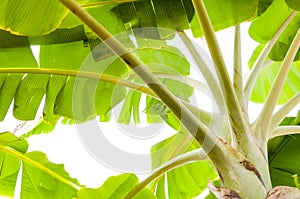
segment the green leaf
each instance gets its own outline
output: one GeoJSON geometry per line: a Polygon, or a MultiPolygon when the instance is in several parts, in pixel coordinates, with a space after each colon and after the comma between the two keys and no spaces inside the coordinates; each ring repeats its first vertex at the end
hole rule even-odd
{"type": "Polygon", "coordinates": [[[22,36],[17,36],[10,33],[8,31],[0,30],[0,48],[7,48],[24,47],[28,47],[30,45],[29,42],[28,37],[22,36]]]}
{"type": "MultiPolygon", "coordinates": [[[[125,97],[125,89],[108,83],[100,82],[99,83],[95,80],[82,79],[73,77],[68,78],[67,76],[52,76],[48,84],[44,113],[47,115],[55,114],[82,121],[95,117],[97,112],[98,115],[102,115],[108,112],[108,111],[125,97]],[[77,106],[73,106],[75,102],[77,106]],[[76,112],[74,112],[74,108],[76,108],[76,112]],[[116,95],[113,93],[119,93],[116,95]]],[[[90,53],[89,49],[83,46],[81,42],[73,42],[75,43],[70,43],[55,45],[41,46],[40,61],[42,68],[62,68],[76,70],[93,71],[120,77],[128,70],[122,62],[114,56],[100,62],[96,63],[91,60],[89,53],[90,53]]]]}
{"type": "Polygon", "coordinates": [[[273,186],[282,185],[291,186],[295,186],[294,180],[292,176],[295,174],[300,174],[300,164],[298,152],[299,151],[300,137],[299,135],[295,135],[291,136],[288,136],[276,138],[270,141],[269,142],[269,148],[271,147],[273,151],[269,151],[269,158],[270,172],[273,186]]]}
{"type": "MultiPolygon", "coordinates": [[[[272,62],[266,66],[262,69],[254,86],[251,98],[252,101],[258,103],[264,103],[265,100],[267,96],[278,72],[281,64],[281,62],[272,62]]],[[[300,77],[300,61],[296,61],[298,62],[293,62],[292,66],[288,74],[287,80],[285,82],[281,93],[277,103],[282,104],[286,102],[297,93],[300,91],[300,84],[297,84],[298,81],[300,77]]]]}
{"type": "Polygon", "coordinates": [[[257,12],[258,16],[259,16],[265,12],[272,3],[274,0],[259,0],[258,3],[258,8],[257,12]]]}
{"type": "MultiPolygon", "coordinates": [[[[213,26],[214,30],[216,31],[232,26],[239,24],[244,21],[251,20],[256,16],[258,6],[257,4],[258,0],[233,0],[219,1],[205,0],[204,2],[209,16],[213,26]]],[[[194,36],[198,37],[203,35],[197,16],[195,15],[190,25],[194,36]]]]}
{"type": "MultiPolygon", "coordinates": [[[[27,47],[11,48],[0,48],[0,68],[9,68],[22,67],[37,68],[38,66],[36,61],[28,45],[27,47]]],[[[18,87],[23,75],[17,74],[1,74],[0,79],[2,83],[0,87],[0,120],[1,122],[4,118],[14,97],[18,87]]],[[[17,114],[18,119],[27,119],[22,117],[22,113],[17,114]]],[[[21,93],[25,95],[29,95],[29,93],[21,93]]],[[[17,107],[19,102],[16,103],[17,107]]]]}
{"type": "Polygon", "coordinates": [[[46,92],[47,85],[50,77],[50,75],[38,75],[40,76],[28,74],[20,83],[16,91],[14,103],[14,109],[13,111],[15,118],[22,120],[33,120],[44,96],[46,92]]]}
{"type": "Polygon", "coordinates": [[[253,66],[255,62],[258,58],[265,46],[266,45],[262,44],[260,46],[259,44],[253,52],[248,62],[248,66],[250,70],[253,66]]]}
{"type": "Polygon", "coordinates": [[[288,6],[293,9],[299,11],[300,11],[300,2],[297,0],[285,0],[288,6]]]}
{"type": "MultiPolygon", "coordinates": [[[[300,135],[288,135],[286,136],[282,136],[271,139],[268,143],[268,153],[269,157],[270,173],[273,186],[282,185],[291,186],[295,187],[293,175],[296,174],[300,175],[300,162],[298,156],[298,150],[300,142],[300,135]]],[[[280,124],[280,126],[300,125],[300,112],[299,110],[297,117],[286,117],[280,124]]]]}
{"type": "Polygon", "coordinates": [[[79,41],[87,41],[88,39],[85,33],[85,30],[83,25],[79,25],[69,29],[63,28],[56,29],[56,30],[46,35],[33,37],[29,37],[30,44],[33,45],[44,45],[55,44],[72,42],[79,41]]]}
{"type": "Polygon", "coordinates": [[[182,2],[188,2],[187,0],[183,1],[179,0],[171,0],[173,1],[168,0],[164,1],[158,0],[152,0],[153,6],[155,10],[155,16],[157,24],[158,27],[162,27],[164,28],[177,30],[181,30],[189,28],[189,23],[184,5],[182,2]]]}
{"type": "Polygon", "coordinates": [[[252,23],[249,29],[249,33],[252,38],[257,41],[261,43],[265,43],[269,41],[287,17],[292,11],[290,8],[289,10],[286,4],[285,4],[284,0],[274,0],[274,1],[270,6],[266,12],[255,20],[252,23]]]}
{"type": "MultiPolygon", "coordinates": [[[[200,194],[206,188],[209,181],[214,179],[218,176],[208,161],[199,161],[182,166],[170,171],[162,176],[158,181],[157,190],[156,194],[157,198],[165,198],[166,193],[168,193],[169,198],[192,198],[200,194]],[[166,183],[167,184],[168,190],[162,185],[166,183]]],[[[165,162],[185,152],[200,148],[196,140],[188,138],[188,134],[180,132],[169,138],[153,146],[151,150],[152,163],[152,167],[156,168],[165,162]]]]}
{"type": "MultiPolygon", "coordinates": [[[[0,175],[0,195],[4,195],[6,196],[13,197],[17,179],[20,167],[20,161],[13,156],[9,154],[4,154],[4,153],[0,151],[0,166],[1,170],[0,175]]],[[[0,133],[0,146],[3,147],[9,147],[24,153],[26,152],[28,148],[28,144],[26,140],[25,139],[16,137],[15,135],[9,132],[3,132],[5,133],[0,133]]]]}
{"type": "MultiPolygon", "coordinates": [[[[265,13],[253,21],[249,29],[249,33],[252,38],[258,42],[262,44],[266,44],[274,35],[281,25],[292,12],[292,10],[288,8],[284,0],[274,0],[274,1],[265,13]]],[[[300,20],[300,14],[298,13],[292,20],[285,29],[282,33],[272,49],[269,56],[273,60],[278,61],[282,61],[285,56],[290,45],[299,28],[300,20]]],[[[299,60],[300,53],[299,51],[295,59],[295,60],[299,60]]]]}
{"type": "MultiPolygon", "coordinates": [[[[55,30],[59,25],[68,12],[59,1],[45,0],[42,2],[38,0],[25,1],[13,0],[3,0],[0,6],[0,28],[11,32],[14,34],[32,36],[38,36],[46,34],[51,32],[55,30]]],[[[78,0],[78,2],[82,3],[88,0],[78,0]]]]}
{"type": "Polygon", "coordinates": [[[136,92],[132,90],[130,90],[127,95],[125,100],[120,114],[119,115],[118,121],[119,123],[128,124],[130,123],[130,121],[132,113],[133,111],[133,115],[135,123],[139,123],[139,108],[141,96],[141,93],[136,92]]]}
{"type": "Polygon", "coordinates": [[[6,154],[0,151],[0,165],[1,169],[0,180],[0,195],[4,196],[13,197],[17,179],[20,168],[21,161],[19,160],[15,157],[9,154],[6,154]]]}
{"type": "Polygon", "coordinates": [[[180,51],[180,50],[172,46],[165,46],[163,47],[158,48],[148,47],[142,47],[136,50],[135,52],[140,59],[141,59],[143,63],[145,63],[150,70],[155,73],[179,74],[184,75],[189,75],[190,69],[190,65],[187,59],[180,51]]]}
{"type": "Polygon", "coordinates": [[[0,146],[7,146],[14,149],[19,151],[23,153],[25,153],[27,151],[28,147],[28,143],[25,139],[20,137],[20,138],[9,132],[2,132],[4,133],[0,133],[0,146]]]}
{"type": "MultiPolygon", "coordinates": [[[[117,176],[113,176],[107,179],[101,187],[97,189],[83,188],[79,190],[77,195],[79,199],[104,198],[102,199],[122,199],[134,186],[138,184],[138,178],[133,174],[122,174],[117,176]]],[[[146,188],[144,188],[134,197],[132,198],[137,199],[154,199],[156,198],[150,190],[146,188]]]]}
{"type": "MultiPolygon", "coordinates": [[[[22,176],[21,194],[21,198],[70,198],[76,196],[77,189],[69,186],[50,175],[41,170],[33,165],[29,163],[24,161],[23,163],[22,176]]],[[[60,176],[66,179],[75,184],[79,184],[77,180],[71,178],[65,170],[63,165],[51,163],[47,158],[46,155],[40,152],[31,152],[26,154],[26,157],[41,164],[45,167],[53,171],[60,176]]]]}
{"type": "Polygon", "coordinates": [[[30,198],[34,199],[37,198],[41,199],[45,198],[71,198],[72,196],[76,196],[77,189],[73,187],[80,185],[76,179],[72,179],[64,169],[63,165],[58,165],[51,162],[47,159],[46,155],[41,152],[32,152],[26,153],[28,146],[27,141],[23,138],[19,138],[8,132],[0,133],[0,166],[1,170],[0,175],[0,195],[13,197],[14,196],[18,175],[21,175],[22,179],[21,186],[21,199],[26,198],[30,198]]]}

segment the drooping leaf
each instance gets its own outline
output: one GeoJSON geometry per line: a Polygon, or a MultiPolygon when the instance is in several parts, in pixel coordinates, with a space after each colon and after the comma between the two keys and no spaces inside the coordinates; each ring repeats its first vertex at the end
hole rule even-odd
{"type": "MultiPolygon", "coordinates": [[[[268,95],[268,94],[281,65],[281,62],[272,62],[266,66],[262,69],[254,86],[253,91],[251,96],[251,100],[257,103],[263,103],[268,95]]],[[[293,62],[292,66],[290,70],[277,103],[279,104],[283,104],[297,93],[300,91],[300,84],[297,83],[300,77],[300,63],[298,60],[297,62],[293,62]]]]}
{"type": "MultiPolygon", "coordinates": [[[[293,176],[295,174],[300,174],[300,163],[298,155],[300,140],[300,135],[285,135],[287,136],[282,136],[271,139],[268,143],[268,149],[269,161],[270,173],[273,186],[283,185],[296,187],[293,176]]],[[[282,121],[280,125],[283,126],[296,125],[300,125],[300,112],[298,112],[298,117],[287,117],[282,121]]]]}
{"type": "MultiPolygon", "coordinates": [[[[121,175],[109,177],[100,188],[96,189],[87,188],[83,188],[78,191],[78,199],[102,198],[105,199],[122,199],[134,186],[138,184],[138,178],[133,174],[121,174],[121,175]]],[[[135,199],[154,199],[156,198],[150,190],[146,188],[143,188],[137,195],[132,198],[135,199]]]]}
{"type": "MultiPolygon", "coordinates": [[[[266,12],[259,17],[253,21],[249,29],[249,33],[252,38],[262,44],[267,43],[273,36],[282,24],[292,12],[292,9],[289,9],[284,0],[274,0],[274,1],[266,11],[266,12]]],[[[287,27],[282,33],[272,49],[269,56],[272,60],[279,61],[283,60],[291,44],[293,39],[297,32],[300,26],[300,14],[298,13],[292,20],[287,27]]],[[[299,60],[300,50],[295,59],[295,60],[299,60]]]]}

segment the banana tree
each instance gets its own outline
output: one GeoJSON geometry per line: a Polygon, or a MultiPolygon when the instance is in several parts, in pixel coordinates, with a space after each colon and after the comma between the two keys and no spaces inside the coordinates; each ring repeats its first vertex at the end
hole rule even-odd
{"type": "Polygon", "coordinates": [[[13,102],[13,115],[16,119],[24,121],[34,120],[39,110],[43,105],[42,116],[33,129],[20,136],[10,132],[0,133],[0,195],[12,197],[20,190],[20,198],[193,198],[207,189],[211,192],[205,198],[300,198],[298,176],[300,169],[298,150],[300,139],[300,116],[286,117],[300,101],[300,63],[299,59],[300,33],[300,2],[293,0],[223,0],[179,0],[58,0],[32,1],[4,0],[0,6],[0,120],[4,122],[8,111],[13,102]],[[28,136],[52,132],[57,123],[74,124],[85,123],[96,118],[101,122],[109,121],[113,110],[118,104],[122,104],[118,122],[127,124],[133,119],[135,123],[139,123],[142,95],[146,95],[145,112],[149,123],[165,122],[177,132],[172,136],[154,145],[151,150],[152,173],[140,182],[135,173],[126,173],[108,178],[98,189],[85,187],[65,171],[64,166],[50,162],[44,153],[37,151],[28,151],[28,136]],[[235,26],[233,79],[231,79],[214,32],[235,26]],[[259,44],[249,61],[249,76],[243,77],[241,56],[243,52],[240,24],[250,20],[249,35],[259,44]],[[208,95],[216,104],[216,109],[208,111],[192,104],[191,99],[195,88],[208,95]],[[183,53],[182,47],[175,48],[171,43],[175,38],[180,39],[194,61],[197,71],[201,72],[204,80],[191,78],[189,58],[183,53]],[[206,62],[199,47],[195,46],[186,34],[186,30],[191,30],[195,38],[204,37],[210,53],[211,65],[206,62]],[[249,121],[249,100],[263,104],[261,112],[254,122],[249,121]],[[40,45],[39,60],[35,58],[31,49],[35,45],[40,45]],[[283,105],[275,111],[278,104],[283,105]]]}

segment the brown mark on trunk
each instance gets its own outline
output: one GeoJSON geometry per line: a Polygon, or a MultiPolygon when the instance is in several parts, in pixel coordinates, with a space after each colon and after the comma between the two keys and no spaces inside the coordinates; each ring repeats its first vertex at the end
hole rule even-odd
{"type": "Polygon", "coordinates": [[[240,195],[235,191],[231,189],[224,187],[217,187],[213,184],[214,183],[210,181],[208,185],[208,189],[219,199],[241,199],[240,195]]]}
{"type": "Polygon", "coordinates": [[[239,163],[246,169],[254,173],[255,173],[255,174],[264,186],[265,188],[265,185],[262,178],[260,174],[253,164],[248,160],[244,160],[239,163]]]}

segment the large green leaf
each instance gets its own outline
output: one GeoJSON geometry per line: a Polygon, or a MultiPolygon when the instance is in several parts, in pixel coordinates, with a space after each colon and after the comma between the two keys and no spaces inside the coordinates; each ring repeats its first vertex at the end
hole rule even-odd
{"type": "MultiPolygon", "coordinates": [[[[138,178],[133,174],[122,174],[118,176],[113,176],[107,179],[101,187],[97,189],[83,188],[78,191],[78,198],[81,199],[101,198],[102,199],[122,199],[134,186],[138,184],[138,178]]],[[[133,197],[133,199],[154,199],[156,198],[150,190],[146,188],[143,188],[138,194],[133,197]]]]}
{"type": "Polygon", "coordinates": [[[77,190],[72,184],[79,186],[79,184],[76,179],[72,179],[64,169],[63,165],[58,165],[51,162],[47,159],[46,155],[41,152],[32,152],[26,153],[28,146],[27,142],[24,138],[19,138],[8,132],[0,133],[0,166],[1,170],[0,177],[0,195],[13,197],[14,196],[18,175],[21,175],[22,179],[20,192],[21,199],[30,198],[35,199],[58,198],[70,198],[76,195],[77,190]]]}
{"type": "MultiPolygon", "coordinates": [[[[11,32],[15,34],[33,36],[38,36],[49,33],[55,30],[59,25],[68,12],[59,1],[47,0],[42,1],[36,0],[27,1],[11,0],[3,0],[0,5],[0,28],[11,32]]],[[[78,2],[83,3],[88,0],[78,0],[78,2]]]]}
{"type": "MultiPolygon", "coordinates": [[[[207,161],[201,161],[197,162],[191,163],[177,168],[164,174],[157,182],[156,193],[157,199],[170,198],[180,198],[185,199],[192,198],[200,194],[203,190],[207,188],[208,180],[214,180],[217,176],[217,175],[211,164],[207,161]]],[[[173,136],[153,146],[151,150],[152,152],[152,167],[156,168],[165,162],[185,152],[200,148],[198,142],[193,139],[187,138],[189,137],[187,133],[179,132],[173,136]]]]}
{"type": "MultiPolygon", "coordinates": [[[[291,13],[293,9],[289,9],[284,0],[275,0],[263,15],[254,20],[251,25],[249,31],[250,36],[255,40],[263,44],[267,43],[273,36],[285,20],[291,13]]],[[[300,26],[300,14],[298,13],[292,20],[287,27],[280,36],[278,40],[275,44],[269,56],[272,59],[276,61],[280,61],[284,58],[291,43],[300,26]]],[[[300,50],[296,56],[295,60],[298,60],[300,55],[300,50]]]]}
{"type": "MultiPolygon", "coordinates": [[[[251,96],[251,100],[258,103],[264,103],[265,100],[267,96],[278,72],[281,64],[281,62],[270,62],[270,64],[269,64],[262,69],[254,86],[253,91],[251,96]]],[[[299,81],[300,75],[300,61],[298,61],[293,63],[288,75],[287,79],[284,84],[283,89],[281,93],[277,103],[279,104],[283,104],[297,93],[300,91],[300,84],[296,83],[299,81]]]]}
{"type": "MultiPolygon", "coordinates": [[[[281,185],[292,186],[296,186],[294,182],[293,175],[295,174],[300,175],[299,147],[300,143],[300,135],[290,135],[286,136],[282,136],[270,140],[268,144],[269,158],[270,172],[273,186],[281,185]]],[[[281,125],[285,126],[290,125],[300,125],[300,111],[297,117],[288,117],[283,120],[281,125]]]]}

